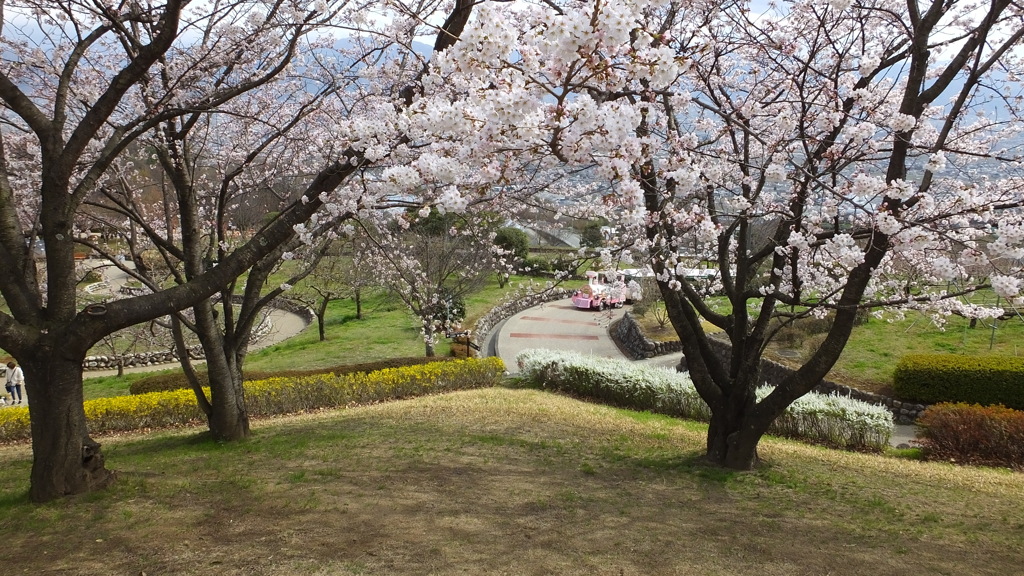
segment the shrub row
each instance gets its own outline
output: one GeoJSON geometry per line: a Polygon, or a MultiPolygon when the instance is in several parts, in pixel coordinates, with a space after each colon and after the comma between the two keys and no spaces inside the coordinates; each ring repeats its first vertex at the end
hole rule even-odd
{"type": "Polygon", "coordinates": [[[984,406],[961,403],[941,403],[929,407],[917,421],[921,429],[919,441],[927,460],[949,460],[959,463],[1011,467],[1019,470],[1024,468],[1024,413],[1001,406],[984,406]]]}
{"type": "Polygon", "coordinates": [[[929,404],[943,402],[964,402],[972,404],[991,405],[999,404],[1016,409],[1024,409],[1024,358],[1000,356],[971,356],[947,354],[904,355],[894,369],[893,384],[894,392],[898,398],[929,404]]]}
{"type": "MultiPolygon", "coordinates": [[[[628,361],[594,357],[571,353],[537,349],[524,351],[517,356],[517,363],[523,375],[532,386],[560,391],[617,406],[704,421],[710,420],[710,409],[697,392],[687,375],[666,368],[637,365],[628,361]]],[[[893,419],[887,409],[847,397],[811,393],[795,401],[785,413],[776,420],[769,432],[778,435],[815,441],[850,448],[880,450],[887,446],[893,430],[893,419]]],[[[762,387],[757,392],[759,399],[770,393],[771,387],[762,387]]]]}
{"type": "MultiPolygon", "coordinates": [[[[249,415],[255,417],[378,402],[434,393],[493,386],[503,379],[504,366],[499,358],[490,357],[481,359],[450,360],[397,368],[388,368],[369,373],[323,374],[294,377],[277,377],[244,383],[249,415]]],[[[89,431],[93,434],[181,426],[205,422],[192,390],[176,390],[89,400],[84,405],[89,431]]],[[[29,410],[25,407],[0,409],[0,442],[16,441],[30,438],[29,410]]]]}
{"type": "MultiPolygon", "coordinates": [[[[353,373],[365,373],[390,368],[412,366],[445,360],[444,357],[414,357],[394,358],[365,363],[344,365],[335,367],[305,370],[265,371],[245,371],[245,381],[253,381],[279,377],[300,377],[331,373],[338,375],[353,373]]],[[[191,388],[183,372],[179,371],[173,373],[161,374],[156,374],[142,378],[132,383],[129,388],[131,395],[191,388]]],[[[202,386],[206,388],[209,384],[208,373],[198,371],[197,376],[202,386]]]]}

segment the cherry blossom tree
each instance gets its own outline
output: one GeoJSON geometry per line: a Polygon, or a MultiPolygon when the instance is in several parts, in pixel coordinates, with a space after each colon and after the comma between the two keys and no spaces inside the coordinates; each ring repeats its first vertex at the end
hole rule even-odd
{"type": "MultiPolygon", "coordinates": [[[[140,137],[141,146],[152,153],[156,166],[137,171],[138,158],[128,157],[114,165],[99,190],[99,198],[85,204],[96,210],[97,219],[124,219],[130,223],[123,239],[134,247],[133,235],[141,235],[158,256],[160,267],[174,284],[185,284],[205,273],[246,241],[252,230],[241,230],[232,223],[251,197],[265,204],[267,196],[276,198],[275,212],[297,196],[292,184],[303,172],[295,172],[296,166],[324,164],[327,160],[318,148],[310,148],[309,126],[325,124],[325,115],[336,111],[324,101],[336,94],[338,78],[344,78],[344,69],[325,69],[320,63],[331,47],[321,42],[312,51],[292,57],[287,73],[255,90],[241,95],[212,111],[194,112],[162,122],[158,129],[140,137]]],[[[176,338],[178,355],[214,438],[220,441],[243,439],[250,434],[243,386],[243,364],[252,334],[270,303],[312,270],[317,258],[296,270],[293,277],[265,291],[267,279],[277,270],[284,257],[303,244],[295,238],[262,257],[245,275],[243,287],[232,280],[216,296],[192,306],[190,315],[177,315],[175,328],[184,327],[197,336],[203,348],[210,391],[208,397],[196,375],[182,337],[176,338]]],[[[316,237],[326,240],[346,214],[328,214],[324,222],[316,214],[306,226],[320,229],[316,237]]],[[[174,88],[163,78],[143,82],[143,97],[150,103],[174,88]]],[[[159,291],[166,279],[144,269],[138,274],[152,291],[159,291]]]]}
{"type": "Polygon", "coordinates": [[[615,182],[618,192],[603,199],[611,223],[642,232],[643,244],[633,250],[650,258],[694,383],[713,411],[706,452],[711,462],[746,470],[757,462],[757,444],[770,423],[793,401],[813,388],[837,361],[859,314],[867,310],[930,309],[937,315],[996,316],[1004,311],[965,303],[956,296],[988,288],[1015,306],[1021,306],[1022,194],[1020,135],[1022,12],[1011,2],[915,1],[899,4],[842,0],[825,3],[802,1],[775,4],[608,0],[600,2],[548,2],[525,8],[484,7],[461,43],[437,62],[472,71],[483,95],[493,86],[511,87],[503,108],[476,106],[467,114],[489,114],[497,123],[519,112],[509,136],[532,135],[508,145],[579,167],[590,166],[595,177],[615,182]],[[759,399],[760,363],[767,344],[781,328],[807,315],[831,319],[831,329],[809,361],[759,399]],[[706,303],[706,292],[687,273],[697,261],[713,261],[720,271],[713,287],[729,299],[729,310],[720,313],[706,303]],[[719,355],[701,320],[723,329],[731,352],[719,355]]]}
{"type": "Polygon", "coordinates": [[[464,298],[482,288],[501,260],[493,241],[496,230],[492,215],[466,210],[466,200],[455,190],[449,189],[442,198],[446,202],[440,205],[440,211],[426,207],[417,212],[390,213],[393,217],[366,228],[365,248],[373,269],[380,271],[379,281],[409,308],[420,322],[427,356],[435,356],[435,346],[440,335],[458,330],[465,313],[464,298]]]}
{"type": "MultiPolygon", "coordinates": [[[[689,59],[686,77],[659,94],[642,94],[640,136],[658,138],[665,162],[653,155],[633,165],[633,176],[623,184],[644,200],[649,248],[674,327],[683,341],[689,374],[714,413],[708,435],[708,458],[731,468],[748,469],[757,462],[757,442],[774,419],[822,380],[841,354],[859,314],[872,309],[932,309],[939,318],[953,311],[978,318],[1003,312],[966,304],[956,296],[989,287],[1020,304],[1022,195],[1019,148],[1006,150],[1019,135],[1021,86],[1011,80],[1020,70],[1021,12],[1009,3],[910,2],[896,9],[887,4],[837,1],[825,5],[797,2],[759,16],[743,4],[707,16],[701,29],[689,25],[662,45],[689,59]],[[831,330],[809,360],[758,400],[760,361],[767,344],[782,327],[808,315],[832,319],[831,330]],[[717,262],[730,313],[716,313],[682,271],[693,241],[717,262]],[[732,353],[715,355],[700,318],[725,330],[732,353]],[[967,268],[983,262],[983,274],[971,276],[967,268]]],[[[667,13],[662,25],[685,15],[667,13]]]]}
{"type": "MultiPolygon", "coordinates": [[[[98,4],[74,1],[14,1],[3,2],[2,44],[6,59],[0,67],[0,164],[0,267],[0,292],[10,312],[0,314],[0,347],[17,357],[32,388],[31,414],[34,456],[30,495],[35,502],[88,491],[112,481],[98,444],[89,438],[82,404],[81,363],[90,347],[105,334],[202,303],[293,238],[308,241],[317,228],[305,224],[323,207],[332,218],[372,208],[374,202],[359,185],[340,187],[369,162],[379,161],[408,141],[403,115],[425,73],[424,58],[415,51],[414,38],[441,30],[434,48],[441,51],[453,44],[472,12],[472,3],[459,0],[453,4],[379,2],[372,5],[286,0],[192,5],[174,0],[153,4],[98,4]],[[79,307],[74,262],[75,230],[86,216],[82,203],[112,179],[111,170],[145,134],[157,133],[196,114],[220,111],[235,99],[278,80],[327,24],[365,32],[349,46],[361,64],[359,78],[329,123],[309,144],[318,151],[296,166],[301,194],[283,207],[278,216],[212,266],[197,264],[185,281],[145,295],[79,307]],[[432,22],[432,13],[445,18],[442,28],[432,22]]],[[[201,228],[211,222],[204,217],[191,225],[201,228]]],[[[185,260],[202,258],[196,251],[185,260]]]]}
{"type": "Polygon", "coordinates": [[[286,297],[311,309],[316,317],[319,338],[321,342],[326,340],[326,313],[331,302],[352,298],[356,308],[355,320],[363,320],[362,297],[368,291],[379,285],[379,280],[370,265],[370,258],[368,251],[359,247],[364,243],[356,227],[350,225],[339,237],[327,243],[317,252],[315,265],[307,276],[286,297]]]}

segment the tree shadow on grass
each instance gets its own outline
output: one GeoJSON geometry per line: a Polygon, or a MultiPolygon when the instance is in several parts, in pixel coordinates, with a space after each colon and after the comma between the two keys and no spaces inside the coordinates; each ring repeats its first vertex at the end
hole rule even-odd
{"type": "Polygon", "coordinates": [[[144,436],[136,440],[119,443],[103,451],[108,454],[116,454],[120,456],[134,456],[158,453],[183,449],[192,449],[199,447],[208,446],[213,447],[226,445],[214,440],[211,433],[207,430],[198,430],[193,433],[159,436],[144,436]]]}
{"type": "Polygon", "coordinates": [[[721,467],[709,461],[703,453],[697,452],[667,452],[656,454],[630,457],[626,459],[627,462],[639,468],[653,471],[683,473],[703,481],[708,484],[725,485],[740,475],[750,473],[721,467]]]}

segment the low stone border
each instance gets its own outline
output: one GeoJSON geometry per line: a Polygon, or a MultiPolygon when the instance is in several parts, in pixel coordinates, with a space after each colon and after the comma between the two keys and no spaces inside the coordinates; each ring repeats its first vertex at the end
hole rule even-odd
{"type": "Polygon", "coordinates": [[[634,360],[645,359],[676,352],[682,352],[682,346],[678,340],[662,342],[657,342],[648,338],[631,313],[627,311],[620,320],[612,325],[611,329],[613,338],[619,345],[622,350],[634,360]]]}
{"type": "MultiPolygon", "coordinates": [[[[179,356],[173,351],[159,351],[127,354],[123,355],[105,355],[87,356],[83,364],[83,369],[87,371],[96,370],[113,370],[118,368],[119,364],[126,368],[156,365],[177,362],[179,356]]],[[[200,345],[195,345],[188,349],[189,357],[194,360],[200,360],[206,358],[200,345]]]]}
{"type": "MultiPolygon", "coordinates": [[[[682,351],[681,343],[677,341],[663,342],[655,342],[647,338],[631,313],[627,312],[612,328],[613,336],[623,350],[634,359],[642,359],[682,351]]],[[[926,405],[899,401],[886,396],[862,391],[827,380],[823,380],[813,391],[825,394],[834,393],[875,404],[885,406],[892,412],[897,423],[904,424],[912,424],[927,407],[926,405]]],[[[762,359],[761,374],[765,381],[769,383],[781,381],[794,370],[772,360],[762,359]]],[[[719,358],[727,358],[731,353],[731,345],[726,341],[712,337],[708,340],[719,358]]],[[[685,370],[685,356],[680,361],[679,370],[685,370]]]]}
{"type": "MultiPolygon", "coordinates": [[[[154,351],[121,355],[103,355],[87,356],[83,364],[83,370],[87,371],[100,370],[116,370],[119,365],[128,368],[174,363],[179,361],[177,353],[172,349],[164,351],[154,351]]],[[[274,308],[298,315],[304,320],[307,325],[311,324],[314,318],[314,313],[307,307],[294,301],[283,298],[277,298],[267,308],[274,308]]],[[[258,342],[269,334],[273,328],[273,324],[268,319],[253,329],[250,343],[258,342]]],[[[200,344],[188,348],[188,355],[191,360],[205,360],[205,354],[200,344]]],[[[133,288],[130,292],[122,292],[132,295],[144,293],[144,289],[133,288]],[[139,290],[143,292],[134,292],[139,290]]],[[[241,296],[236,295],[232,297],[235,303],[241,303],[241,296]]]]}

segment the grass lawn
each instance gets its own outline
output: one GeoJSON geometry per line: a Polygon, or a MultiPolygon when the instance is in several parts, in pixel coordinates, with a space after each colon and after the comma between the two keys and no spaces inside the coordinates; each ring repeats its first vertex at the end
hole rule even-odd
{"type": "Polygon", "coordinates": [[[920,354],[943,353],[974,355],[992,354],[1010,356],[1024,356],[1024,320],[1018,318],[997,322],[994,331],[991,321],[979,322],[975,328],[969,328],[970,320],[958,317],[950,317],[942,330],[934,326],[929,318],[922,315],[914,315],[901,320],[890,321],[873,319],[855,329],[850,341],[834,371],[837,376],[860,381],[876,382],[885,385],[891,385],[893,371],[900,358],[907,354],[920,354]]]}
{"type": "MultiPolygon", "coordinates": [[[[368,362],[387,358],[421,356],[426,352],[419,330],[418,322],[401,302],[382,292],[363,297],[363,320],[357,320],[355,302],[349,299],[330,302],[326,316],[326,341],[320,343],[316,324],[311,325],[298,335],[285,341],[252,353],[246,357],[245,369],[265,371],[326,368],[341,365],[368,362]]],[[[484,314],[509,294],[530,283],[532,279],[524,277],[512,277],[506,288],[499,288],[495,279],[481,291],[467,298],[467,318],[463,325],[470,327],[484,314]]],[[[85,400],[127,394],[131,382],[150,374],[128,373],[121,377],[89,378],[87,372],[84,387],[85,400]]],[[[436,355],[445,356],[450,353],[450,341],[442,336],[435,348],[436,355]]]]}
{"type": "MultiPolygon", "coordinates": [[[[357,320],[355,303],[351,298],[330,303],[326,317],[326,341],[320,343],[315,323],[297,336],[250,354],[246,359],[245,368],[256,370],[310,369],[368,362],[387,358],[421,356],[425,354],[425,346],[420,333],[419,322],[401,301],[381,291],[363,298],[363,320],[357,320]]],[[[467,298],[467,317],[463,324],[470,329],[476,320],[528,279],[513,277],[512,282],[504,288],[498,288],[496,280],[492,281],[481,291],[467,298]]],[[[450,354],[450,341],[441,334],[434,352],[441,357],[450,354]]]]}
{"type": "MultiPolygon", "coordinates": [[[[903,355],[942,353],[977,355],[991,354],[1013,356],[1024,356],[1024,320],[1017,318],[1001,321],[979,321],[974,328],[970,328],[970,320],[955,316],[949,317],[942,328],[935,326],[928,315],[914,313],[902,318],[872,318],[866,323],[855,327],[848,343],[837,363],[829,375],[829,379],[864,390],[891,395],[892,376],[896,365],[903,355]]],[[[770,343],[766,355],[774,360],[791,365],[802,359],[806,360],[823,339],[825,335],[811,335],[796,343],[788,342],[784,345],[770,343]],[[780,350],[786,350],[787,355],[778,354],[780,350]]],[[[658,342],[678,339],[670,324],[661,328],[652,312],[638,319],[647,335],[658,342]]],[[[714,329],[706,324],[705,329],[714,329]]]]}
{"type": "MultiPolygon", "coordinates": [[[[132,382],[145,377],[155,374],[157,372],[148,372],[126,373],[122,376],[115,376],[89,377],[89,372],[85,372],[83,383],[83,395],[85,400],[118,396],[130,394],[129,389],[132,382]]],[[[161,371],[158,373],[173,371],[173,369],[161,371]]]]}
{"type": "MultiPolygon", "coordinates": [[[[404,305],[382,293],[377,293],[363,299],[363,320],[357,320],[355,302],[349,299],[330,302],[326,318],[326,340],[320,343],[315,323],[296,336],[248,355],[245,364],[246,368],[256,370],[310,369],[365,362],[386,358],[424,355],[425,350],[416,320],[404,305]]],[[[446,342],[437,346],[437,353],[443,355],[448,353],[446,342]]]]}
{"type": "Polygon", "coordinates": [[[496,388],[255,422],[253,439],[225,446],[198,438],[199,429],[103,438],[108,467],[118,471],[118,482],[109,490],[38,506],[26,501],[31,454],[28,445],[0,447],[0,534],[4,535],[5,574],[121,575],[126,574],[227,575],[332,574],[795,575],[1012,574],[1020,571],[1024,547],[1024,475],[830,450],[769,438],[760,447],[766,464],[753,473],[732,473],[700,464],[706,428],[698,424],[598,406],[539,391],[496,388]]]}

